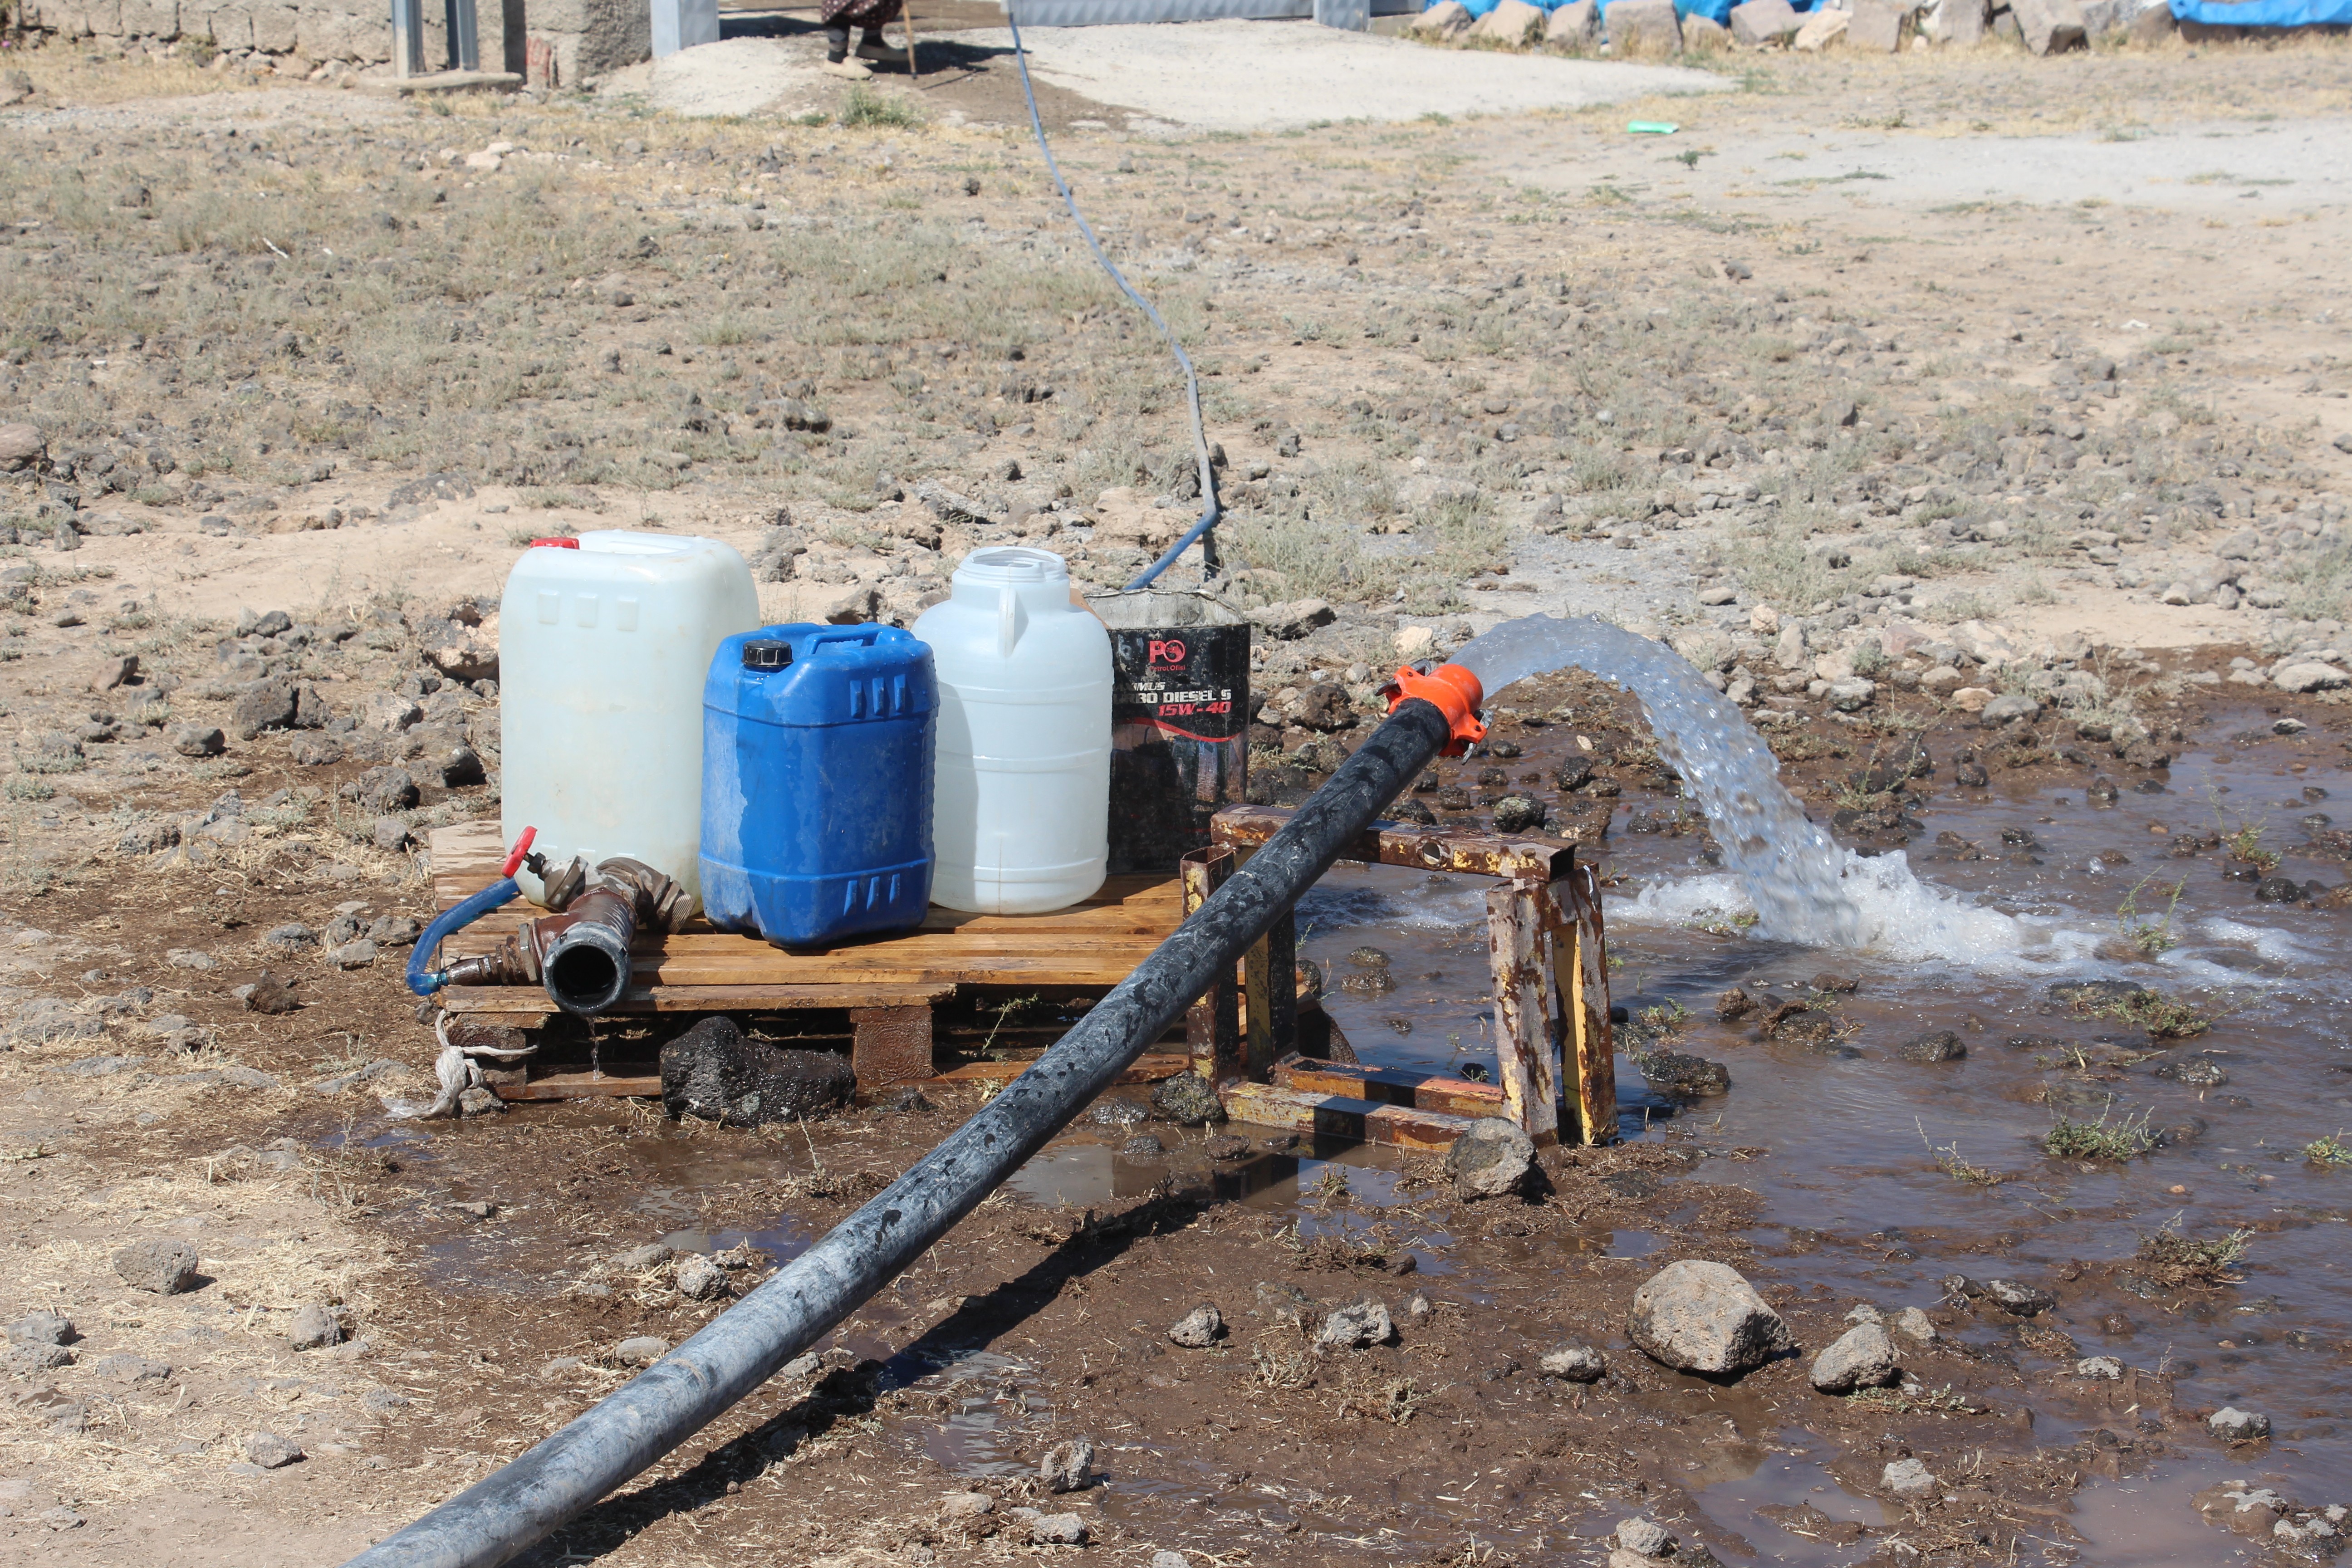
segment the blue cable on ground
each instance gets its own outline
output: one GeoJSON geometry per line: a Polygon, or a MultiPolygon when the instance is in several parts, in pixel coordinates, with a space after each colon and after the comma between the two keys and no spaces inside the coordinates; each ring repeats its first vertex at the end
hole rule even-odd
{"type": "MultiPolygon", "coordinates": [[[[1204,512],[1171,547],[1126,586],[1129,592],[1145,588],[1213,528],[1222,516],[1202,413],[1197,373],[1176,336],[1152,303],[1130,284],[1106,253],[1077,206],[1070,188],[1059,169],[1045,133],[1013,5],[1008,3],[1005,12],[1034,133],[1059,195],[1093,255],[1119,289],[1148,316],[1165,340],[1186,377],[1190,417],[1194,437],[1204,512]]],[[[1203,546],[1210,574],[1214,572],[1213,541],[1203,546]]]]}

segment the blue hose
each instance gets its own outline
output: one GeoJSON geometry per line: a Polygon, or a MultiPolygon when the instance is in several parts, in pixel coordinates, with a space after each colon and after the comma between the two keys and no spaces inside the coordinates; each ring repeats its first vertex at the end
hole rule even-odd
{"type": "Polygon", "coordinates": [[[416,940],[404,976],[411,991],[421,996],[432,995],[446,984],[446,970],[428,971],[427,965],[445,939],[520,895],[520,886],[512,877],[503,877],[440,913],[416,940]]]}
{"type": "MultiPolygon", "coordinates": [[[[1072,193],[1055,159],[1043,127],[1013,5],[1006,5],[1006,16],[1034,132],[1058,194],[1094,257],[1120,290],[1147,315],[1164,338],[1186,377],[1190,419],[1194,438],[1204,510],[1193,526],[1126,587],[1130,592],[1147,587],[1222,519],[1209,447],[1205,437],[1197,374],[1176,335],[1150,301],[1134,288],[1107,255],[1076,204],[1072,193]]],[[[1204,547],[1208,575],[1215,572],[1213,543],[1204,547]]]]}

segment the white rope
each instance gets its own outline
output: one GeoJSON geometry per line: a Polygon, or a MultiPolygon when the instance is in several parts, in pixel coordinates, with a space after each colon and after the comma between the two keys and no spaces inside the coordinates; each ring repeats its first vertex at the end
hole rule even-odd
{"type": "Polygon", "coordinates": [[[387,1094],[379,1097],[392,1119],[439,1119],[457,1115],[460,1097],[467,1089],[483,1085],[481,1070],[460,1048],[451,1046],[440,1052],[434,1066],[441,1090],[431,1102],[404,1100],[387,1094]]]}
{"type": "MultiPolygon", "coordinates": [[[[505,1047],[482,1044],[471,1044],[459,1047],[469,1058],[482,1058],[502,1062],[522,1059],[535,1054],[540,1047],[537,1042],[520,1047],[505,1047]]],[[[445,1051],[453,1047],[447,1033],[449,1016],[445,1012],[436,1016],[436,1039],[445,1051]]]]}

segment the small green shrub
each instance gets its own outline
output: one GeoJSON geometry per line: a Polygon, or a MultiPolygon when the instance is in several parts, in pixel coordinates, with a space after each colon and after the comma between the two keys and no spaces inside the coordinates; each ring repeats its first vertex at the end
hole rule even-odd
{"type": "Polygon", "coordinates": [[[2117,927],[2123,938],[2149,957],[2157,956],[2179,944],[2171,927],[2176,909],[2185,889],[2185,879],[2177,881],[2168,893],[2163,915],[2151,920],[2140,914],[2137,901],[2140,891],[2157,879],[2152,877],[2140,879],[2128,892],[2117,910],[2117,927]]]}
{"type": "Polygon", "coordinates": [[[2212,1020],[2188,1004],[2147,990],[2128,995],[2095,1000],[2077,1000],[2077,1011],[2089,1016],[2112,1017],[2142,1027],[2151,1039],[2185,1038],[2206,1033],[2212,1020]]]}
{"type": "Polygon", "coordinates": [[[2212,1239],[2194,1240],[2179,1234],[2177,1219],[2160,1230],[2140,1236],[2136,1257],[2157,1284],[2168,1288],[2235,1283],[2241,1279],[2233,1271],[2246,1255],[2252,1232],[2241,1228],[2212,1239]]]}
{"type": "Polygon", "coordinates": [[[913,106],[902,100],[878,92],[863,83],[854,83],[845,94],[837,115],[838,121],[843,127],[874,129],[914,129],[922,123],[921,116],[913,106]]]}
{"type": "Polygon", "coordinates": [[[2144,1112],[2137,1122],[2127,1116],[2120,1121],[2110,1125],[2104,1111],[2096,1121],[2078,1121],[2061,1115],[2044,1139],[2045,1152],[2057,1158],[2126,1161],[2148,1152],[2154,1146],[2154,1138],[2148,1128],[2148,1113],[2144,1112]]]}
{"type": "Polygon", "coordinates": [[[2336,1133],[2315,1141],[2305,1145],[2301,1152],[2306,1162],[2330,1169],[2352,1165],[2352,1144],[2345,1143],[2341,1130],[2336,1133]]]}

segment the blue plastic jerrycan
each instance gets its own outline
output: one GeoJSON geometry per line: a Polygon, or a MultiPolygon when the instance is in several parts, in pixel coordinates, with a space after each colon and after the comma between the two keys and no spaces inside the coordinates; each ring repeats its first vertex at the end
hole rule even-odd
{"type": "Polygon", "coordinates": [[[879,626],[836,626],[798,624],[766,627],[725,638],[715,654],[705,686],[700,872],[706,916],[721,929],[754,933],[781,945],[804,945],[918,926],[928,911],[933,870],[932,813],[937,697],[930,648],[903,629],[879,626]]]}

